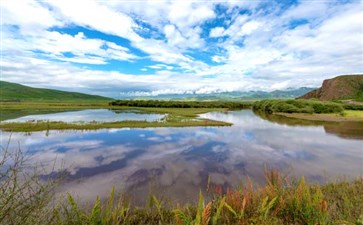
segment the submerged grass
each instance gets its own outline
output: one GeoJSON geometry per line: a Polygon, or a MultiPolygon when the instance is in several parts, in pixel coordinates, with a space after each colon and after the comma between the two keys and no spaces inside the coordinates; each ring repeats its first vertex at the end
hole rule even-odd
{"type": "Polygon", "coordinates": [[[254,186],[253,182],[249,180],[239,188],[223,190],[221,186],[212,186],[208,184],[206,197],[200,192],[198,201],[194,204],[181,205],[150,195],[147,207],[134,207],[125,195],[119,194],[112,188],[109,197],[103,200],[96,196],[94,204],[81,206],[71,194],[55,199],[49,198],[56,187],[52,181],[40,182],[36,175],[24,173],[23,158],[16,157],[12,159],[9,167],[9,156],[7,152],[4,159],[0,161],[0,170],[1,174],[0,185],[1,189],[0,196],[0,224],[14,225],[41,224],[69,224],[80,225],[97,224],[101,225],[142,224],[148,225],[171,224],[181,225],[260,224],[351,224],[361,225],[363,221],[363,179],[359,178],[351,182],[346,181],[331,183],[325,185],[307,184],[303,176],[299,181],[288,179],[275,170],[265,170],[266,184],[262,186],[254,186]]]}
{"type": "Polygon", "coordinates": [[[228,110],[223,108],[166,108],[138,107],[116,106],[109,106],[106,102],[77,104],[72,102],[68,103],[6,103],[0,106],[0,119],[9,119],[14,116],[14,111],[18,112],[17,115],[21,116],[37,114],[43,114],[52,113],[52,110],[65,111],[71,111],[85,109],[105,109],[136,110],[140,113],[148,113],[167,114],[166,120],[156,122],[142,121],[128,121],[106,122],[74,123],[41,121],[0,123],[0,129],[5,131],[22,132],[26,132],[50,130],[63,130],[67,129],[84,130],[91,130],[107,128],[136,128],[159,127],[182,127],[205,126],[229,126],[232,124],[226,122],[197,118],[199,114],[215,111],[223,111],[228,110]]]}
{"type": "Polygon", "coordinates": [[[131,121],[107,122],[74,123],[56,122],[28,122],[0,123],[0,129],[5,131],[16,132],[30,132],[52,130],[64,130],[68,129],[72,130],[93,130],[111,128],[137,128],[160,127],[183,127],[206,126],[231,126],[231,124],[224,122],[205,119],[195,120],[185,119],[187,120],[181,120],[179,117],[178,119],[168,120],[164,122],[131,121]]]}

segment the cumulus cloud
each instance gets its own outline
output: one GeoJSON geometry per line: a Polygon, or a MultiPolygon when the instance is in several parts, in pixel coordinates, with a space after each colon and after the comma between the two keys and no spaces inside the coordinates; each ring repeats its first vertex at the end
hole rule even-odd
{"type": "Polygon", "coordinates": [[[217,27],[213,28],[210,32],[210,37],[219,37],[224,36],[225,29],[222,27],[217,27]]]}
{"type": "Polygon", "coordinates": [[[363,29],[361,21],[363,17],[363,6],[358,2],[341,2],[337,1],[321,2],[305,1],[290,5],[272,0],[268,5],[255,1],[202,2],[194,1],[149,1],[121,2],[117,1],[103,2],[90,0],[86,1],[38,1],[30,0],[20,1],[1,1],[2,15],[1,27],[2,43],[2,79],[40,87],[53,87],[70,90],[76,90],[116,97],[121,93],[152,95],[172,93],[210,93],[227,91],[268,90],[305,86],[317,86],[326,78],[341,74],[361,73],[363,69],[363,45],[362,41],[363,29]]]}

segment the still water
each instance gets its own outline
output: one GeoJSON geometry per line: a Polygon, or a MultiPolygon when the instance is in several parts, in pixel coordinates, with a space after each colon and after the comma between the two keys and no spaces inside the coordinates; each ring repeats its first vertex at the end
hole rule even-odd
{"type": "Polygon", "coordinates": [[[66,112],[61,112],[45,114],[31,115],[24,116],[13,119],[4,120],[3,122],[17,122],[40,121],[51,121],[74,122],[90,122],[95,121],[102,122],[129,121],[150,121],[148,122],[157,121],[162,119],[166,116],[162,114],[146,114],[136,110],[120,110],[98,109],[88,109],[90,110],[85,110],[66,112]]]}
{"type": "Polygon", "coordinates": [[[271,167],[279,169],[288,174],[298,176],[304,175],[309,181],[322,182],[342,177],[352,178],[363,175],[363,123],[319,123],[255,114],[250,110],[208,113],[200,117],[232,122],[234,126],[228,127],[161,128],[139,129],[106,129],[94,131],[59,131],[24,133],[2,133],[2,145],[4,146],[11,135],[11,148],[19,146],[35,162],[40,162],[49,171],[43,175],[48,176],[53,167],[66,173],[68,177],[58,192],[70,192],[77,195],[86,201],[94,200],[96,195],[107,196],[113,185],[120,188],[134,198],[134,202],[142,203],[150,191],[179,201],[184,202],[196,200],[200,188],[205,189],[209,176],[212,182],[225,188],[238,185],[248,176],[257,182],[263,182],[263,168],[266,163],[271,167]]]}

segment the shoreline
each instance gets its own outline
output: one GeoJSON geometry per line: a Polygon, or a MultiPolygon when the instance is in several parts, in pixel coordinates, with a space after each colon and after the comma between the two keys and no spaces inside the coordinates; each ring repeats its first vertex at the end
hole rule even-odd
{"type": "MultiPolygon", "coordinates": [[[[124,107],[126,106],[118,107],[94,107],[94,108],[83,106],[84,108],[78,110],[95,109],[120,109],[129,110],[134,109],[138,110],[142,113],[149,114],[147,113],[168,114],[166,120],[162,122],[134,121],[97,122],[93,122],[85,123],[53,121],[23,122],[0,122],[0,130],[7,132],[29,132],[53,130],[93,130],[113,128],[150,128],[173,127],[196,127],[201,126],[205,127],[216,126],[231,126],[231,123],[200,118],[197,115],[210,112],[226,111],[228,109],[222,108],[156,108],[134,107],[124,107]]],[[[68,104],[62,108],[57,105],[58,108],[53,108],[53,110],[66,111],[73,111],[78,109],[72,108],[67,108],[68,104]]],[[[45,110],[45,107],[37,107],[33,108],[22,108],[23,111],[30,110],[45,110]]],[[[14,108],[0,111],[2,113],[15,110],[14,108]]],[[[19,105],[15,106],[19,108],[19,105]]],[[[39,113],[33,113],[38,115],[39,113]]]]}
{"type": "Polygon", "coordinates": [[[202,119],[200,120],[189,121],[181,122],[176,121],[156,122],[134,121],[104,122],[106,123],[76,123],[54,122],[42,122],[36,123],[28,122],[0,123],[0,130],[7,132],[31,132],[53,130],[96,130],[100,129],[123,128],[151,128],[174,127],[196,127],[201,126],[205,127],[218,126],[231,126],[232,124],[226,122],[202,119]]]}
{"type": "Polygon", "coordinates": [[[334,122],[363,122],[363,112],[361,111],[346,110],[344,111],[345,115],[335,114],[321,114],[313,113],[315,114],[297,113],[273,113],[273,114],[287,117],[291,118],[309,120],[313,121],[334,122]]]}

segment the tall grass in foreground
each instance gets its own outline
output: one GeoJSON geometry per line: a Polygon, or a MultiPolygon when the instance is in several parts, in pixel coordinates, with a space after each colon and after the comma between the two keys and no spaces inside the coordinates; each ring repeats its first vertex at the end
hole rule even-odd
{"type": "Polygon", "coordinates": [[[44,224],[48,221],[51,221],[53,216],[51,207],[47,207],[52,203],[53,190],[57,182],[56,180],[43,181],[38,178],[37,174],[40,174],[39,167],[32,165],[33,169],[29,170],[30,166],[21,151],[9,151],[7,147],[6,149],[0,148],[0,159],[0,224],[44,224]]]}
{"type": "Polygon", "coordinates": [[[222,190],[221,186],[213,185],[209,182],[205,196],[200,192],[198,201],[194,204],[180,205],[161,200],[153,195],[149,196],[145,208],[133,207],[124,195],[116,193],[113,187],[107,200],[102,200],[97,196],[93,205],[80,205],[73,196],[69,194],[58,199],[51,199],[55,185],[52,181],[42,182],[36,177],[37,171],[30,173],[25,173],[24,166],[26,162],[19,152],[13,153],[4,150],[0,164],[1,175],[0,180],[1,189],[0,196],[0,224],[72,224],[76,225],[89,224],[108,224],[112,225],[123,224],[161,224],[194,225],[241,224],[346,224],[363,224],[363,182],[361,178],[351,182],[338,182],[321,186],[306,183],[304,177],[297,181],[282,177],[280,173],[275,170],[265,170],[266,184],[260,187],[254,185],[250,179],[241,187],[234,189],[222,190]]]}

